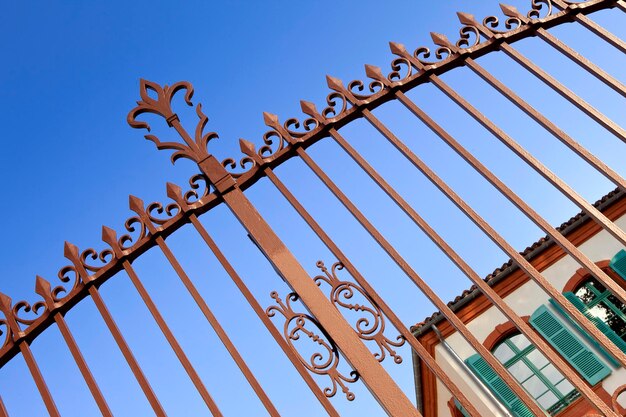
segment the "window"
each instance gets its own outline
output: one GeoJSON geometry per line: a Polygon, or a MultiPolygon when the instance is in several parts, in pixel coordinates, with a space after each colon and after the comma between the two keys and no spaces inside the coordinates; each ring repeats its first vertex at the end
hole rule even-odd
{"type": "MultiPolygon", "coordinates": [[[[497,343],[492,350],[493,354],[537,402],[543,408],[551,414],[555,414],[564,408],[580,395],[549,360],[542,354],[519,332],[508,334],[497,343]]],[[[563,323],[547,305],[542,305],[529,317],[529,323],[592,387],[611,374],[611,369],[606,365],[579,339],[578,335],[563,323]]],[[[517,417],[532,416],[529,410],[480,355],[476,354],[465,361],[468,366],[485,384],[502,403],[517,417]]]]}
{"type": "Polygon", "coordinates": [[[492,353],[509,371],[513,376],[539,404],[543,408],[551,413],[557,412],[577,397],[578,393],[559,371],[550,363],[546,357],[542,354],[520,333],[506,338],[493,349],[492,353]]]}
{"type": "Polygon", "coordinates": [[[597,280],[590,278],[583,282],[574,292],[577,298],[581,300],[584,305],[586,311],[586,315],[599,319],[603,322],[621,339],[626,343],[626,306],[601,284],[597,280]]]}

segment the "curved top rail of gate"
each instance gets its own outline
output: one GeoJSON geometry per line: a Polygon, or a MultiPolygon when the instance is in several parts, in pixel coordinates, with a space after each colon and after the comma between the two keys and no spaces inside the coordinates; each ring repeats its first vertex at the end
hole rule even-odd
{"type": "MultiPolygon", "coordinates": [[[[480,21],[470,14],[457,13],[462,26],[457,40],[451,41],[445,35],[431,33],[435,48],[421,47],[411,51],[399,43],[390,43],[391,52],[395,55],[387,71],[371,65],[365,65],[366,80],[354,80],[346,84],[334,77],[327,75],[327,84],[331,90],[322,109],[309,102],[301,101],[302,116],[281,121],[276,115],[264,113],[265,124],[271,129],[263,135],[261,146],[257,149],[253,143],[240,139],[241,157],[218,160],[210,151],[211,141],[218,137],[217,133],[206,130],[208,118],[203,112],[201,103],[194,105],[198,120],[192,131],[182,124],[172,106],[172,99],[177,94],[184,94],[184,101],[191,107],[194,90],[189,81],[162,86],[146,80],[140,81],[140,99],[127,116],[130,127],[149,130],[145,138],[154,143],[157,149],[171,151],[172,163],[183,157],[197,164],[201,173],[190,178],[186,190],[169,182],[166,189],[170,201],[146,204],[139,198],[130,195],[129,205],[134,214],[124,222],[124,233],[119,235],[111,228],[102,226],[102,240],[108,246],[101,250],[90,248],[81,250],[67,241],[63,253],[70,263],[61,268],[57,275],[61,283],[55,286],[41,277],[36,277],[35,292],[42,298],[37,302],[20,301],[14,304],[9,296],[0,293],[0,310],[4,316],[0,321],[0,368],[20,351],[20,346],[31,342],[54,322],[57,314],[64,314],[92,291],[155,245],[197,216],[228,200],[227,192],[236,187],[244,191],[274,168],[323,138],[337,135],[337,130],[360,117],[372,117],[369,111],[391,100],[402,99],[403,93],[422,83],[433,83],[442,88],[436,77],[454,68],[474,64],[472,60],[494,51],[508,47],[509,43],[532,36],[546,36],[544,30],[599,10],[618,7],[626,12],[625,0],[591,0],[576,2],[565,0],[531,0],[530,10],[521,12],[512,6],[500,5],[505,18],[489,16],[480,21]],[[150,131],[150,125],[139,118],[147,112],[161,117],[180,135],[181,141],[163,141],[150,131]]],[[[565,184],[554,178],[552,184],[568,195],[592,217],[622,242],[626,242],[626,234],[608,225],[587,202],[583,201],[565,184]]],[[[586,150],[565,138],[568,146],[614,181],[622,190],[626,190],[625,181],[586,150]]],[[[552,175],[514,142],[507,145],[545,177],[552,175]]],[[[592,117],[626,142],[624,130],[587,109],[592,117]]],[[[506,196],[544,228],[547,223],[515,196],[506,196]]],[[[615,90],[626,96],[626,90],[623,85],[592,67],[598,77],[615,90]]],[[[581,263],[576,249],[559,240],[559,244],[581,263]]],[[[507,187],[495,178],[488,178],[493,185],[508,194],[507,187]]],[[[465,103],[465,109],[476,119],[481,115],[465,103]]],[[[470,155],[465,159],[478,170],[483,169],[470,155]]],[[[539,282],[538,272],[528,268],[527,273],[539,282]]],[[[462,102],[452,90],[448,94],[457,104],[462,102]]],[[[625,352],[617,357],[626,364],[625,352]]],[[[378,379],[375,372],[369,375],[370,381],[378,379]]],[[[462,208],[471,218],[471,208],[462,208]]],[[[488,127],[493,132],[498,127],[488,127]]]]}
{"type": "MultiPolygon", "coordinates": [[[[479,57],[498,49],[502,42],[512,42],[535,35],[538,28],[549,28],[572,20],[574,15],[591,13],[603,9],[624,6],[615,0],[591,0],[579,2],[563,0],[531,0],[531,9],[524,14],[512,6],[501,5],[505,20],[490,15],[481,21],[469,14],[457,13],[461,24],[458,41],[450,41],[445,35],[430,33],[436,49],[422,46],[411,52],[402,44],[390,42],[391,52],[396,56],[391,62],[391,69],[387,74],[377,66],[365,65],[367,80],[353,80],[346,85],[339,79],[327,75],[327,83],[331,91],[326,98],[326,107],[319,111],[313,103],[302,101],[301,106],[304,116],[286,119],[282,124],[277,116],[264,112],[264,121],[270,129],[263,136],[263,145],[258,149],[248,141],[240,140],[242,158],[225,158],[220,165],[233,171],[239,165],[244,171],[239,173],[229,172],[228,177],[236,181],[239,188],[247,189],[264,176],[263,168],[276,166],[294,156],[296,147],[307,147],[327,136],[329,131],[340,128],[361,116],[364,110],[371,110],[392,99],[397,91],[407,91],[420,84],[429,82],[428,76],[442,74],[456,67],[463,66],[466,59],[479,57]]],[[[17,342],[33,340],[53,322],[52,313],[68,311],[87,295],[87,286],[100,285],[120,270],[124,261],[132,261],[156,244],[153,237],[169,235],[186,223],[189,213],[202,214],[220,203],[219,193],[203,174],[191,177],[187,191],[172,183],[167,184],[167,196],[173,200],[167,203],[154,202],[147,205],[138,198],[130,195],[129,206],[135,214],[126,220],[123,235],[118,236],[114,230],[104,225],[101,238],[109,247],[99,251],[92,248],[82,250],[66,241],[64,255],[71,263],[58,271],[58,278],[62,284],[54,287],[41,277],[37,276],[35,292],[44,299],[33,303],[26,301],[13,302],[9,296],[0,293],[0,309],[6,318],[0,320],[2,343],[0,349],[0,367],[18,353],[17,342]],[[34,313],[35,317],[24,318],[22,313],[34,313]],[[52,311],[45,301],[48,297],[52,300],[52,311]]],[[[159,148],[173,151],[172,162],[180,158],[190,159],[199,164],[208,159],[214,159],[207,149],[211,140],[218,137],[216,132],[204,132],[208,121],[200,103],[195,106],[198,119],[193,138],[183,128],[171,106],[171,100],[177,92],[184,91],[186,104],[192,106],[193,86],[186,81],[163,87],[146,80],[140,80],[140,102],[127,116],[130,127],[151,129],[148,123],[135,119],[143,113],[152,113],[164,117],[169,126],[177,130],[185,142],[162,142],[151,133],[144,136],[159,148]]]]}

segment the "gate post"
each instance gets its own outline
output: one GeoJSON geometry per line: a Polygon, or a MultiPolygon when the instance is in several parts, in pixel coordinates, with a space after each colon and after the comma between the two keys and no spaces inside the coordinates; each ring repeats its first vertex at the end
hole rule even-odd
{"type": "Polygon", "coordinates": [[[185,100],[190,106],[193,89],[189,83],[180,82],[170,86],[162,86],[142,79],[140,93],[142,99],[129,114],[127,119],[131,127],[151,129],[147,123],[136,121],[135,117],[143,113],[153,113],[165,118],[169,126],[176,130],[185,143],[161,142],[155,135],[146,135],[147,139],[153,141],[158,149],[175,150],[172,159],[185,158],[193,160],[242,225],[277,272],[298,296],[306,307],[317,320],[322,328],[333,340],[341,352],[388,415],[396,417],[402,416],[421,417],[420,413],[371,353],[341,314],[325,295],[240,189],[235,179],[214,156],[208,153],[207,146],[210,139],[217,137],[215,133],[203,134],[203,129],[209,119],[201,112],[201,105],[197,106],[196,111],[200,119],[193,139],[181,125],[177,115],[171,109],[171,99],[178,90],[186,90],[185,100]],[[157,95],[156,99],[148,96],[148,90],[157,95]]]}

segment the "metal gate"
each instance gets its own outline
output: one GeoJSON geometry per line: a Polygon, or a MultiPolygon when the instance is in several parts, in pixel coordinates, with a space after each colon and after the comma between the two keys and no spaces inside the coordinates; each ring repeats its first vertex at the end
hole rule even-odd
{"type": "MultiPolygon", "coordinates": [[[[626,143],[626,131],[511,46],[517,40],[536,36],[625,98],[626,86],[555,37],[547,29],[573,20],[624,54],[626,44],[586,16],[601,9],[615,9],[615,13],[626,12],[626,1],[592,0],[577,2],[561,0],[533,0],[530,12],[522,13],[512,6],[501,6],[506,19],[502,24],[493,16],[480,21],[468,14],[457,14],[462,25],[458,42],[433,32],[435,61],[428,61],[432,51],[423,47],[411,52],[401,44],[390,43],[394,57],[389,74],[374,66],[365,66],[368,82],[355,80],[346,85],[339,79],[328,77],[328,107],[318,110],[313,103],[301,102],[304,120],[291,118],[282,123],[276,115],[263,114],[269,129],[260,148],[244,140],[239,141],[243,158],[219,160],[209,151],[216,134],[205,130],[208,119],[199,103],[195,108],[198,120],[194,130],[184,126],[171,105],[174,95],[180,92],[190,107],[194,88],[187,81],[164,86],[142,79],[139,100],[128,116],[130,127],[150,130],[149,124],[136,118],[145,113],[161,116],[182,141],[163,141],[151,133],[145,136],[160,150],[172,151],[172,163],[181,158],[193,161],[201,172],[190,180],[190,191],[167,183],[168,202],[147,204],[131,195],[130,208],[134,213],[124,226],[128,233],[120,236],[112,229],[103,226],[102,239],[108,247],[100,252],[66,243],[64,256],[71,262],[58,273],[64,285],[54,286],[39,276],[36,283],[37,302],[13,302],[9,296],[0,295],[4,338],[0,352],[0,367],[19,354],[25,361],[51,417],[60,415],[28,345],[48,327],[57,325],[103,416],[113,415],[63,316],[86,297],[93,301],[157,416],[167,415],[100,294],[99,287],[121,271],[125,271],[211,413],[220,417],[221,411],[133,268],[133,261],[153,247],[162,252],[271,416],[280,414],[169,247],[166,239],[184,225],[190,223],[224,268],[265,327],[329,415],[339,415],[329,398],[340,392],[352,401],[351,383],[362,382],[390,416],[420,416],[419,412],[380,363],[386,358],[402,361],[395,349],[406,343],[472,416],[480,414],[378,293],[273,171],[292,157],[303,161],[411,281],[486,361],[536,416],[546,413],[485,347],[384,236],[310,156],[306,149],[323,138],[331,138],[539,350],[544,353],[600,415],[618,417],[544,339],[537,335],[400,194],[338,132],[359,117],[367,121],[468,218],[625,368],[626,355],[581,313],[505,239],[377,117],[371,111],[392,100],[406,108],[622,302],[626,302],[626,292],[404,93],[425,82],[441,91],[624,246],[626,233],[440,78],[441,74],[460,66],[466,66],[621,190],[626,191],[626,180],[476,62],[476,58],[500,50],[616,138],[626,143]],[[201,215],[223,204],[243,226],[251,240],[293,292],[286,294],[272,293],[273,305],[256,299],[199,219],[201,215]],[[337,259],[332,266],[319,262],[321,274],[313,279],[242,192],[267,177],[337,259]],[[296,349],[295,340],[309,338],[319,349],[309,359],[296,349]],[[354,326],[343,317],[346,312],[367,314],[371,321],[354,326]],[[343,374],[337,365],[344,359],[353,371],[343,374]],[[315,375],[327,377],[327,388],[319,388],[315,375]],[[349,300],[356,293],[368,302],[362,305],[349,300]],[[399,337],[390,336],[390,327],[398,331],[399,337]],[[342,269],[354,279],[344,281],[342,269]],[[24,318],[23,313],[35,313],[35,317],[24,318]]],[[[9,415],[0,403],[0,417],[9,415]]]]}

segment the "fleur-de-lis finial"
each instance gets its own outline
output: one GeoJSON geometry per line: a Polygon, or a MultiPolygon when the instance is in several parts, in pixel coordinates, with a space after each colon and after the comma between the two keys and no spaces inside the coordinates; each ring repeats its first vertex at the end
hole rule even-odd
{"type": "Polygon", "coordinates": [[[183,128],[177,115],[172,109],[172,100],[177,91],[186,90],[184,99],[188,106],[192,106],[193,86],[188,82],[184,81],[175,83],[171,86],[166,85],[162,87],[156,83],[141,78],[140,83],[140,94],[141,100],[137,102],[137,106],[130,111],[127,117],[127,121],[132,128],[145,128],[150,132],[152,127],[146,122],[136,120],[137,116],[146,113],[154,114],[164,118],[168,126],[174,128],[185,143],[173,142],[163,142],[156,136],[148,133],[145,138],[155,143],[159,150],[165,149],[174,151],[171,157],[172,163],[181,158],[186,158],[198,163],[209,157],[207,146],[210,140],[219,137],[215,132],[204,133],[204,129],[208,121],[208,117],[202,112],[202,105],[197,103],[196,112],[199,119],[193,137],[183,128]],[[156,94],[156,98],[151,97],[150,93],[156,94]]]}

